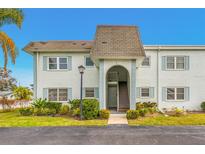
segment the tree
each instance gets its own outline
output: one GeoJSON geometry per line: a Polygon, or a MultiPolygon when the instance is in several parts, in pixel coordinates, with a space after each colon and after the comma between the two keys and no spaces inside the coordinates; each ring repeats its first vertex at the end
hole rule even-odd
{"type": "Polygon", "coordinates": [[[29,88],[21,86],[14,88],[13,93],[14,97],[18,100],[30,100],[33,94],[31,90],[29,88]]]}
{"type": "Polygon", "coordinates": [[[17,83],[16,79],[11,76],[11,72],[12,74],[11,70],[7,70],[7,71],[5,74],[4,71],[1,67],[0,69],[0,91],[12,91],[12,88],[13,90],[16,86],[16,82],[17,83]]]}
{"type": "MultiPolygon", "coordinates": [[[[0,32],[0,45],[2,48],[3,53],[4,57],[4,71],[6,74],[8,60],[8,56],[10,56],[13,64],[15,64],[15,61],[17,54],[16,46],[14,42],[5,32],[1,31],[0,32]]],[[[24,19],[23,11],[20,9],[8,8],[10,9],[5,8],[1,8],[3,9],[0,9],[0,27],[7,24],[14,24],[18,26],[18,28],[21,28],[22,23],[24,19]]]]}

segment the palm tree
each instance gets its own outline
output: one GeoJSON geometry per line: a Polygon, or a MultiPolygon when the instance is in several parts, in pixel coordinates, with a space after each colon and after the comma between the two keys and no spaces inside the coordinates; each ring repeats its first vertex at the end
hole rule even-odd
{"type": "MultiPolygon", "coordinates": [[[[2,48],[3,53],[4,57],[4,71],[6,74],[8,60],[8,56],[10,56],[13,64],[15,64],[15,60],[17,55],[17,52],[16,47],[14,42],[5,32],[1,31],[0,32],[0,45],[2,48]]],[[[0,9],[0,27],[7,24],[13,24],[17,25],[18,28],[22,28],[21,27],[24,17],[23,13],[21,9],[16,9],[12,8],[10,9],[2,8],[4,9],[0,9]]]]}

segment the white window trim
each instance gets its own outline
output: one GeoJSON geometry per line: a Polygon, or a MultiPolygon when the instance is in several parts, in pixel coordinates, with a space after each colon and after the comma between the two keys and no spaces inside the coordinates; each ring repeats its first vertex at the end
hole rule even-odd
{"type": "Polygon", "coordinates": [[[94,68],[95,66],[94,62],[93,65],[94,66],[87,66],[86,63],[86,58],[91,58],[91,57],[87,55],[88,56],[84,56],[84,64],[86,68],[94,68]]]}
{"type": "Polygon", "coordinates": [[[68,65],[68,57],[62,57],[64,56],[57,57],[53,56],[49,56],[48,58],[47,56],[47,69],[50,71],[65,71],[69,70],[68,65]],[[49,66],[49,58],[57,58],[57,69],[50,69],[49,66]],[[67,60],[67,69],[60,69],[60,63],[59,59],[62,58],[66,58],[67,60]]]}
{"type": "Polygon", "coordinates": [[[90,99],[95,99],[95,88],[97,87],[85,87],[85,97],[83,98],[87,99],[85,98],[90,99]],[[94,97],[86,97],[86,88],[93,88],[94,92],[94,97]]]}
{"type": "Polygon", "coordinates": [[[185,56],[166,56],[166,58],[169,57],[174,57],[174,68],[173,69],[169,68],[167,68],[167,63],[168,63],[166,60],[166,65],[165,63],[166,67],[166,70],[170,71],[173,70],[171,71],[176,70],[182,71],[185,70],[185,56]],[[184,59],[184,68],[182,69],[177,68],[177,57],[183,57],[184,59]]]}
{"type": "Polygon", "coordinates": [[[149,98],[150,98],[150,88],[152,87],[140,87],[140,98],[146,98],[144,99],[149,98]],[[148,88],[149,92],[149,96],[142,96],[142,89],[144,88],[148,88]]]}
{"type": "MultiPolygon", "coordinates": [[[[63,87],[58,88],[54,87],[51,87],[47,88],[47,97],[48,101],[50,101],[49,98],[49,89],[57,89],[57,98],[56,102],[60,102],[64,103],[69,101],[68,94],[68,88],[66,87],[67,88],[63,87]],[[65,101],[59,101],[59,89],[67,89],[67,100],[65,101]]],[[[54,102],[56,101],[52,101],[50,102],[54,102]]]]}
{"type": "Polygon", "coordinates": [[[149,65],[148,66],[146,65],[142,65],[142,64],[141,62],[141,67],[144,68],[150,68],[151,66],[151,56],[147,56],[144,58],[149,58],[149,65]]]}
{"type": "Polygon", "coordinates": [[[178,102],[184,102],[185,100],[185,87],[166,87],[166,101],[169,102],[177,101],[178,102]],[[174,88],[175,89],[174,96],[175,98],[171,100],[169,99],[167,99],[167,89],[170,88],[174,88]],[[184,99],[177,99],[177,88],[183,88],[184,90],[184,99]]]}

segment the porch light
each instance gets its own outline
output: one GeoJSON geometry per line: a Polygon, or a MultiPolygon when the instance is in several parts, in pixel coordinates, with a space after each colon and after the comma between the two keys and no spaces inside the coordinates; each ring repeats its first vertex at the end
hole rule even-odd
{"type": "Polygon", "coordinates": [[[78,68],[80,74],[83,74],[85,69],[86,68],[82,65],[81,64],[78,68]]]}

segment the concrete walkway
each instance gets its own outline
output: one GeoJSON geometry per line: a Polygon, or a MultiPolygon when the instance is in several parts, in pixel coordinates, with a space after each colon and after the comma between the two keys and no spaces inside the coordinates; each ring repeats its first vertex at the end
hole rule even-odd
{"type": "Polygon", "coordinates": [[[108,125],[118,124],[119,126],[119,124],[123,124],[127,125],[128,123],[126,116],[126,114],[110,114],[110,118],[108,120],[108,125]]]}

